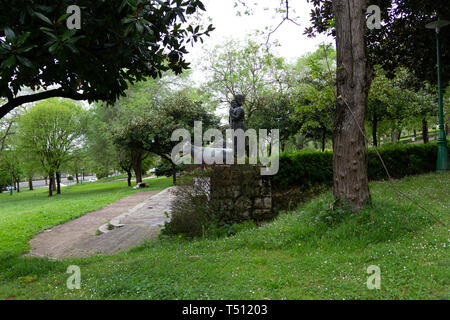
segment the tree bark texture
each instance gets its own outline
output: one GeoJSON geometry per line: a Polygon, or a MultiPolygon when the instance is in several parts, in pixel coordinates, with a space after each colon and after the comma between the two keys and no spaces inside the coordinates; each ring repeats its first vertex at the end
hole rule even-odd
{"type": "Polygon", "coordinates": [[[135,173],[136,179],[136,184],[141,183],[142,181],[142,161],[143,151],[139,150],[133,150],[132,153],[132,163],[133,169],[135,173]]]}
{"type": "Polygon", "coordinates": [[[49,172],[49,197],[52,197],[53,195],[54,178],[54,176],[53,172],[49,172]]]}
{"type": "Polygon", "coordinates": [[[60,172],[56,172],[56,178],[57,190],[57,194],[61,194],[61,185],[60,187],[61,181],[61,176],[60,172]]]}
{"type": "Polygon", "coordinates": [[[347,202],[355,212],[365,205],[370,199],[367,171],[367,156],[364,126],[367,103],[367,98],[371,80],[367,59],[366,48],[364,39],[366,24],[365,18],[366,6],[366,0],[333,0],[333,10],[335,19],[337,58],[337,102],[334,120],[333,145],[333,194],[337,203],[347,202]]]}

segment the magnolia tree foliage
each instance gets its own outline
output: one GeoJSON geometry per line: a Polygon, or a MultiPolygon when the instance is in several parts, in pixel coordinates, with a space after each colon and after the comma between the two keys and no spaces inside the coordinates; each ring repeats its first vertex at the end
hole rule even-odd
{"type": "Polygon", "coordinates": [[[168,0],[164,1],[134,0],[80,0],[75,3],[81,10],[81,29],[68,29],[66,23],[68,7],[74,4],[72,0],[45,1],[17,0],[0,1],[0,97],[8,99],[0,108],[0,118],[19,105],[52,97],[64,97],[76,100],[103,101],[113,103],[119,96],[123,96],[130,83],[143,80],[144,78],[161,76],[162,71],[171,70],[178,74],[188,67],[184,57],[189,43],[194,43],[213,30],[211,25],[205,28],[187,23],[187,17],[199,11],[206,10],[200,0],[168,0]],[[36,93],[20,96],[19,91],[26,86],[32,88],[36,93]]]}
{"type": "Polygon", "coordinates": [[[169,73],[165,73],[162,78],[154,79],[151,78],[141,82],[133,84],[127,89],[125,97],[121,97],[112,105],[108,105],[104,103],[96,103],[90,111],[90,117],[87,134],[89,154],[94,163],[93,170],[106,176],[114,170],[121,171],[127,173],[130,185],[132,172],[134,169],[137,182],[141,182],[141,176],[145,168],[142,167],[143,161],[149,156],[149,152],[142,149],[140,145],[134,145],[114,142],[114,133],[122,130],[132,123],[135,123],[145,116],[148,116],[154,112],[154,106],[159,104],[159,102],[170,94],[170,90],[173,86],[178,87],[182,84],[185,84],[186,76],[181,76],[177,77],[169,73]]]}
{"type": "Polygon", "coordinates": [[[171,154],[173,147],[179,142],[171,141],[172,133],[177,129],[187,129],[193,138],[194,126],[194,121],[201,121],[203,126],[203,130],[219,127],[219,120],[217,116],[213,114],[208,105],[200,100],[194,100],[192,92],[188,89],[178,91],[174,91],[166,97],[148,106],[149,111],[133,121],[126,124],[126,126],[118,127],[113,134],[115,144],[132,149],[138,149],[147,151],[159,156],[172,164],[174,184],[176,181],[175,173],[176,167],[171,160],[171,154]]]}

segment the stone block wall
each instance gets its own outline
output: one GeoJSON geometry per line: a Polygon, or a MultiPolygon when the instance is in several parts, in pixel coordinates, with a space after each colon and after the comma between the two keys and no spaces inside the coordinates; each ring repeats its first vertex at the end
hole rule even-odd
{"type": "Polygon", "coordinates": [[[271,180],[270,176],[264,176],[260,175],[260,166],[252,165],[218,165],[213,167],[210,179],[210,196],[212,201],[220,212],[226,223],[233,223],[250,219],[257,221],[265,220],[273,216],[271,180]]]}

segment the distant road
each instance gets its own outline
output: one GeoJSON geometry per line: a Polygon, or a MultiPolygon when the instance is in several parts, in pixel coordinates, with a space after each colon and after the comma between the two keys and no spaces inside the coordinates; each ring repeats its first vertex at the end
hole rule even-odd
{"type": "MultiPolygon", "coordinates": [[[[45,180],[37,180],[33,181],[33,188],[37,188],[35,189],[42,188],[48,188],[48,184],[45,183],[45,180]]],[[[68,178],[61,178],[61,183],[67,186],[71,185],[76,184],[76,180],[70,181],[66,179],[68,178]]],[[[20,189],[27,190],[29,189],[29,183],[27,182],[20,182],[20,189]]],[[[86,181],[86,182],[91,178],[96,176],[94,175],[90,176],[88,176],[84,177],[84,181],[86,181]]],[[[80,178],[79,178],[80,180],[82,179],[80,178]]]]}
{"type": "MultiPolygon", "coordinates": [[[[34,181],[33,182],[33,187],[34,189],[43,188],[48,188],[48,184],[45,183],[45,180],[36,180],[34,181]]],[[[61,178],[61,184],[68,186],[76,184],[76,180],[70,181],[66,179],[68,178],[61,178]]],[[[23,190],[28,190],[29,186],[28,182],[20,182],[20,189],[23,190]]],[[[104,181],[107,182],[121,181],[125,181],[128,179],[126,178],[121,178],[119,179],[104,181]]],[[[90,175],[92,176],[88,176],[84,177],[84,181],[87,182],[92,178],[97,176],[94,175],[90,175]]],[[[144,176],[142,180],[152,179],[157,177],[153,175],[151,176],[145,177],[144,176]]],[[[3,191],[3,193],[6,193],[10,191],[8,191],[3,191]]],[[[78,179],[81,181],[81,178],[78,179]]]]}

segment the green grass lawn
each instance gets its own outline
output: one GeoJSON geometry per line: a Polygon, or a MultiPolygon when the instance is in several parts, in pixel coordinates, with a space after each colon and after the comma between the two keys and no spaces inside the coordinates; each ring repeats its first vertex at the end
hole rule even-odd
{"type": "Polygon", "coordinates": [[[151,188],[137,190],[127,187],[127,181],[104,183],[88,183],[62,188],[62,194],[49,198],[47,188],[42,188],[31,191],[22,191],[11,196],[7,193],[0,194],[0,259],[24,253],[29,249],[28,241],[37,233],[51,227],[68,221],[87,213],[98,209],[127,196],[137,192],[149,190],[161,190],[171,185],[171,178],[160,178],[145,181],[151,188]]]}
{"type": "MultiPolygon", "coordinates": [[[[12,218],[0,218],[0,228],[8,227],[15,240],[2,240],[14,254],[0,261],[0,298],[51,299],[282,299],[449,299],[450,269],[449,245],[450,173],[444,173],[405,178],[395,182],[397,187],[420,202],[448,225],[442,226],[405,199],[398,202],[387,182],[371,182],[373,205],[356,214],[340,215],[330,208],[331,194],[327,193],[300,207],[295,212],[284,214],[259,228],[246,229],[231,238],[190,240],[181,238],[164,238],[116,255],[54,261],[43,259],[19,256],[26,248],[26,241],[34,231],[78,215],[69,213],[55,220],[49,216],[61,214],[56,210],[51,214],[43,205],[31,206],[32,198],[27,209],[22,209],[12,218]],[[81,289],[70,291],[66,286],[68,265],[78,265],[81,270],[81,289]],[[369,265],[378,265],[381,270],[381,290],[369,290],[366,285],[369,265]],[[40,227],[31,227],[33,210],[42,211],[40,227]]],[[[3,208],[3,203],[9,204],[9,198],[1,196],[0,216],[13,214],[3,208]]],[[[21,209],[17,203],[9,208],[21,209]]],[[[69,202],[65,202],[63,208],[72,206],[69,202]]]]}

